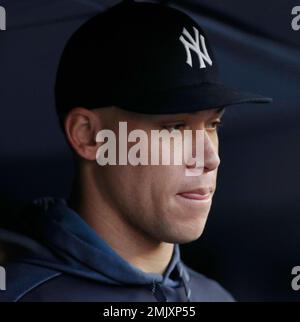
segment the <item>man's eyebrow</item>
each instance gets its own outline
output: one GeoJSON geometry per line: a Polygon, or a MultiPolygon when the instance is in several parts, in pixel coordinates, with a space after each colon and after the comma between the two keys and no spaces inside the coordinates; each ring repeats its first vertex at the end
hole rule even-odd
{"type": "MultiPolygon", "coordinates": [[[[214,114],[220,114],[219,117],[222,117],[225,112],[225,107],[219,107],[221,108],[213,109],[214,110],[214,114]]],[[[191,114],[196,114],[200,111],[193,111],[195,112],[191,112],[191,114]]]]}
{"type": "Polygon", "coordinates": [[[220,107],[222,108],[219,108],[215,110],[215,114],[220,114],[219,117],[222,117],[225,112],[225,107],[220,107]]]}

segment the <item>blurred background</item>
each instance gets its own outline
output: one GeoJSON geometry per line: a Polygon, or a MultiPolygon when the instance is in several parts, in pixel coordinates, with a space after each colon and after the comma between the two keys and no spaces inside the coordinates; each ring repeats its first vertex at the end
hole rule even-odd
{"type": "MultiPolygon", "coordinates": [[[[241,105],[227,109],[220,132],[220,145],[221,165],[219,169],[218,186],[205,232],[198,240],[181,246],[183,260],[194,269],[216,279],[240,301],[300,301],[300,291],[293,291],[291,287],[291,269],[300,264],[300,199],[299,195],[300,169],[300,125],[300,31],[293,31],[291,9],[300,2],[285,0],[272,1],[262,0],[228,1],[212,0],[187,0],[182,1],[161,1],[167,5],[182,9],[197,20],[210,37],[220,68],[221,80],[229,85],[274,98],[274,104],[258,105],[241,105]]],[[[69,194],[72,176],[72,157],[59,127],[54,106],[54,80],[59,57],[68,38],[82,23],[95,14],[118,3],[118,1],[78,0],[1,0],[0,5],[7,9],[7,31],[0,31],[0,200],[0,221],[4,221],[21,206],[38,197],[45,196],[65,197],[69,194]]]]}

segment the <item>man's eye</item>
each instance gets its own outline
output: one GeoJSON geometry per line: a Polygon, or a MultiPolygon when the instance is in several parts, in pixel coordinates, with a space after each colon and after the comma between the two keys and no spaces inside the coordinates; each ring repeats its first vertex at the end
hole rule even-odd
{"type": "Polygon", "coordinates": [[[216,122],[211,122],[213,123],[209,124],[208,129],[210,129],[217,130],[222,124],[222,122],[220,121],[214,121],[216,122]]]}
{"type": "Polygon", "coordinates": [[[185,127],[187,125],[184,123],[175,123],[173,124],[164,125],[162,126],[164,130],[165,129],[166,129],[171,132],[171,131],[175,130],[179,130],[185,127]]]}

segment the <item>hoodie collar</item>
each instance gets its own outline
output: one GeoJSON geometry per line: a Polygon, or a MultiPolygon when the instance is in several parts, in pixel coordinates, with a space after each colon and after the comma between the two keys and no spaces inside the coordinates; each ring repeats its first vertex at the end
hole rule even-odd
{"type": "MultiPolygon", "coordinates": [[[[180,283],[181,279],[174,280],[170,276],[173,272],[178,275],[178,270],[181,266],[180,251],[179,245],[175,242],[172,257],[164,274],[150,273],[146,273],[129,263],[112,249],[108,243],[104,240],[81,218],[79,214],[69,207],[64,199],[43,198],[35,201],[35,204],[43,208],[44,216],[40,216],[43,233],[43,237],[46,243],[50,243],[52,248],[58,252],[69,261],[77,260],[76,266],[80,263],[97,272],[107,281],[118,284],[143,284],[160,283],[166,286],[175,287],[180,283]]],[[[98,274],[91,274],[96,277],[98,274]]]]}

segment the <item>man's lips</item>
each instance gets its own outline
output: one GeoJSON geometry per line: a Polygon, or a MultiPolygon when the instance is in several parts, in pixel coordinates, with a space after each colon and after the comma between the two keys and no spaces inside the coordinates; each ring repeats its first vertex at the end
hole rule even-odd
{"type": "Polygon", "coordinates": [[[212,189],[208,188],[199,188],[197,189],[196,189],[189,191],[178,193],[181,197],[188,199],[199,200],[205,200],[210,198],[212,189]]]}

